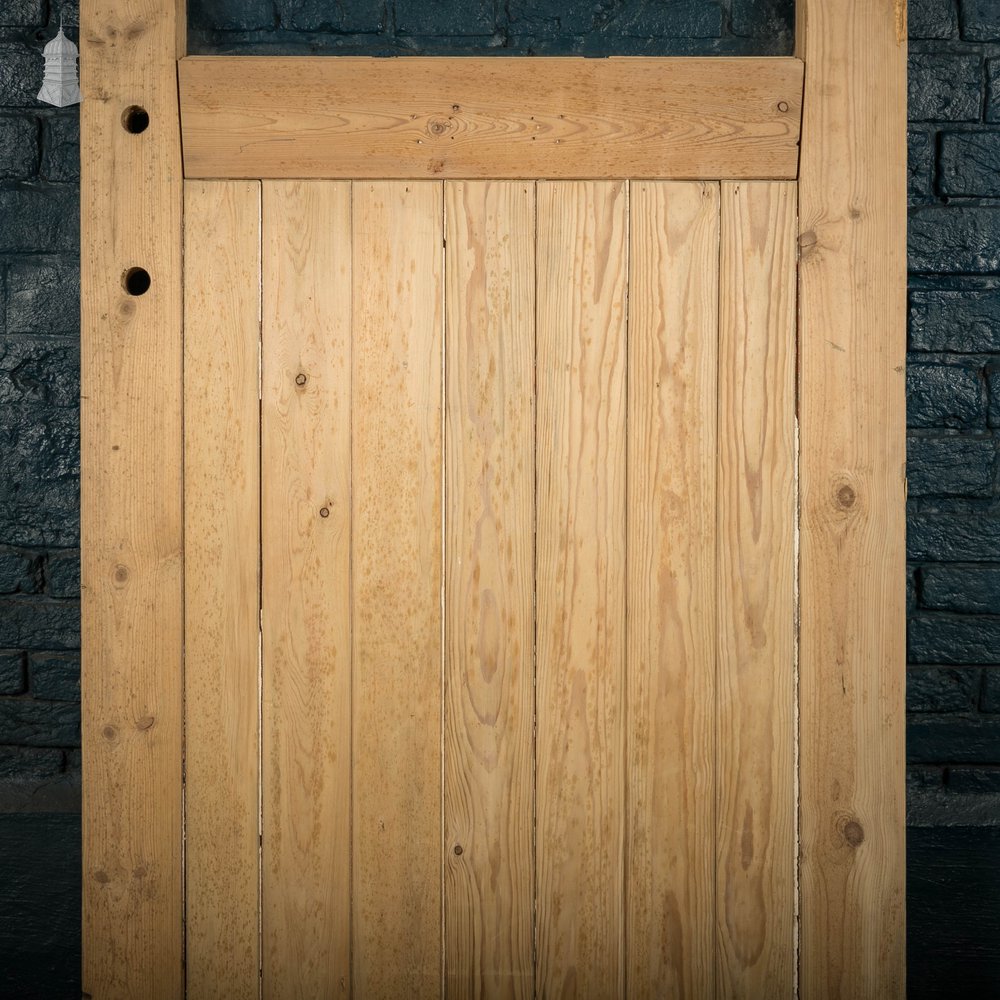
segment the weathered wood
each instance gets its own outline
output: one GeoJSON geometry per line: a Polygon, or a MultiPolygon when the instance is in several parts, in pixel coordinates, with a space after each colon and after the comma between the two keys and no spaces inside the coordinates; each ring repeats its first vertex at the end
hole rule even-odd
{"type": "Polygon", "coordinates": [[[445,625],[446,657],[444,773],[446,982],[451,996],[500,998],[533,996],[534,834],[534,325],[535,295],[533,182],[457,182],[445,184],[446,252],[446,418],[445,625]]]}
{"type": "Polygon", "coordinates": [[[795,717],[795,616],[794,612],[795,452],[794,416],[796,212],[795,184],[780,182],[722,183],[719,297],[718,543],[717,802],[718,848],[717,896],[719,996],[748,998],[790,996],[794,993],[795,828],[794,765],[795,717]]]}
{"type": "Polygon", "coordinates": [[[185,759],[186,979],[188,994],[201,998],[257,998],[259,990],[259,598],[259,380],[260,182],[193,182],[185,184],[184,387],[185,449],[185,759]]]}
{"type": "Polygon", "coordinates": [[[188,177],[497,178],[792,178],[796,177],[803,67],[796,59],[666,58],[408,58],[404,59],[252,57],[190,57],[179,64],[185,167],[188,177]]]}
{"type": "Polygon", "coordinates": [[[630,263],[628,345],[628,465],[627,762],[628,812],[626,902],[628,996],[653,1000],[663,996],[712,997],[715,993],[715,890],[716,457],[719,223],[719,185],[714,183],[636,182],[630,185],[630,263]]]}
{"type": "Polygon", "coordinates": [[[350,990],[351,802],[352,675],[350,601],[351,515],[351,315],[343,305],[350,302],[352,282],[350,184],[327,182],[265,182],[262,201],[262,611],[262,939],[263,985],[266,997],[339,996],[350,990]]]}
{"type": "Polygon", "coordinates": [[[180,998],[183,988],[182,786],[183,514],[181,218],[183,193],[175,59],[183,53],[185,4],[144,0],[83,0],[81,7],[82,126],[81,241],[82,345],[81,457],[83,816],[83,991],[104,1000],[129,997],[180,998]],[[138,136],[126,132],[120,120],[125,107],[139,103],[150,113],[151,127],[138,136]],[[123,286],[123,273],[134,266],[148,270],[152,284],[143,296],[131,296],[123,286]]]}
{"type": "Polygon", "coordinates": [[[353,185],[354,283],[353,300],[353,644],[354,648],[353,793],[353,953],[355,994],[364,997],[440,996],[442,986],[442,620],[442,431],[443,185],[432,182],[358,182],[353,185]]]}
{"type": "Polygon", "coordinates": [[[802,0],[797,9],[798,49],[807,66],[801,173],[799,300],[801,553],[800,557],[801,991],[803,997],[903,997],[905,976],[904,679],[905,441],[904,430],[906,166],[906,18],[903,0],[802,0]]]}
{"type": "Polygon", "coordinates": [[[616,182],[556,182],[537,185],[537,557],[536,561],[537,655],[537,832],[537,993],[546,996],[612,997],[622,995],[624,938],[623,904],[625,605],[625,409],[627,245],[627,186],[616,182]]]}

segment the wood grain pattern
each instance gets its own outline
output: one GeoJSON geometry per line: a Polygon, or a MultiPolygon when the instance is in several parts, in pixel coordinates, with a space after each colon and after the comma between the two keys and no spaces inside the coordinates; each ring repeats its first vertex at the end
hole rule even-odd
{"type": "Polygon", "coordinates": [[[795,688],[794,532],[795,528],[794,334],[795,328],[796,185],[779,182],[722,183],[721,196],[718,465],[718,852],[719,994],[729,997],[791,996],[794,990],[795,802],[794,794],[795,688]]]}
{"type": "Polygon", "coordinates": [[[628,381],[628,595],[627,638],[628,830],[626,858],[627,992],[628,997],[709,997],[715,994],[715,880],[716,446],[718,333],[719,184],[635,181],[631,186],[628,381]]]}
{"type": "Polygon", "coordinates": [[[351,503],[351,302],[352,276],[350,184],[339,182],[268,182],[263,185],[262,318],[262,714],[263,896],[262,919],[263,985],[265,997],[341,996],[350,991],[350,920],[352,651],[350,611],[351,503]]]}
{"type": "Polygon", "coordinates": [[[537,992],[545,996],[621,996],[623,981],[624,674],[625,634],[625,401],[627,246],[627,187],[619,182],[539,183],[537,190],[537,599],[537,786],[537,992]]]}
{"type": "Polygon", "coordinates": [[[81,7],[82,128],[81,239],[82,342],[81,452],[83,827],[83,991],[103,1000],[179,998],[183,990],[182,780],[183,510],[181,221],[183,196],[175,59],[183,53],[184,3],[146,0],[83,0],[81,7]],[[141,100],[157,126],[138,136],[124,132],[120,119],[123,108],[141,100]],[[152,284],[144,296],[132,297],[122,286],[123,273],[134,265],[148,270],[152,284]]]}
{"type": "Polygon", "coordinates": [[[450,997],[533,997],[534,631],[534,184],[521,182],[457,182],[445,184],[446,252],[446,418],[445,639],[445,909],[446,981],[450,997]]]}
{"type": "Polygon", "coordinates": [[[440,182],[354,183],[354,315],[353,546],[354,704],[353,956],[356,994],[367,997],[439,996],[442,984],[442,639],[442,425],[443,206],[440,182]]]}
{"type": "Polygon", "coordinates": [[[800,188],[801,259],[799,277],[801,581],[800,684],[801,768],[801,991],[803,998],[874,996],[899,999],[905,993],[904,632],[905,431],[904,427],[906,234],[906,3],[802,0],[797,13],[798,48],[809,66],[800,188]]]}
{"type": "Polygon", "coordinates": [[[185,450],[185,776],[186,978],[188,995],[200,998],[257,998],[259,990],[259,571],[260,551],[259,396],[260,183],[242,182],[190,182],[185,185],[184,390],[185,450]]]}
{"type": "Polygon", "coordinates": [[[670,58],[419,58],[393,58],[190,57],[179,64],[185,164],[188,177],[503,178],[693,178],[796,177],[803,68],[797,59],[670,58]]]}

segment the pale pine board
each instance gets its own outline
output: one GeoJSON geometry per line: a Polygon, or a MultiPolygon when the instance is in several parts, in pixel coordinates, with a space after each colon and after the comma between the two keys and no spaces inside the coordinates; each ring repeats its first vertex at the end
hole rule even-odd
{"type": "MultiPolygon", "coordinates": [[[[439,996],[441,989],[442,955],[442,607],[442,431],[443,185],[435,182],[356,182],[353,187],[354,316],[353,541],[354,715],[353,724],[353,957],[356,994],[363,997],[439,996]]],[[[343,297],[339,307],[345,314],[351,298],[343,297]]]]}
{"type": "Polygon", "coordinates": [[[96,997],[176,1000],[183,992],[182,764],[183,637],[182,236],[183,191],[176,66],[184,50],[185,3],[144,0],[82,0],[80,41],[83,100],[81,115],[81,454],[83,837],[82,918],[82,990],[96,997]],[[138,137],[123,131],[121,111],[140,98],[156,126],[138,137]],[[131,297],[122,286],[123,272],[132,265],[147,268],[153,284],[143,297],[131,297]]]}
{"type": "Polygon", "coordinates": [[[796,188],[785,182],[722,183],[721,213],[718,459],[718,858],[717,876],[719,995],[730,997],[790,996],[793,992],[795,879],[794,708],[795,609],[794,605],[795,459],[795,330],[796,188]]]}
{"type": "Polygon", "coordinates": [[[537,190],[537,623],[537,993],[546,996],[620,996],[623,982],[624,673],[625,637],[625,403],[627,240],[627,188],[616,182],[539,183],[537,190]]]}
{"type": "Polygon", "coordinates": [[[259,989],[259,559],[259,379],[260,182],[199,182],[185,184],[185,281],[184,285],[185,367],[185,778],[186,974],[188,995],[200,998],[257,998],[259,989]]]}
{"type": "Polygon", "coordinates": [[[716,458],[719,225],[719,184],[638,181],[631,183],[628,381],[628,641],[627,710],[628,822],[626,894],[628,996],[636,998],[669,996],[712,997],[715,989],[715,868],[716,458]]]}
{"type": "Polygon", "coordinates": [[[351,527],[350,425],[351,415],[351,187],[345,182],[266,182],[262,200],[262,545],[263,897],[262,920],[263,988],[266,1000],[307,996],[342,996],[350,990],[351,685],[350,563],[351,527]]]}
{"type": "Polygon", "coordinates": [[[800,689],[801,737],[801,994],[804,1000],[839,997],[902,998],[905,994],[905,369],[906,321],[906,9],[903,1],[801,0],[796,19],[798,49],[808,66],[800,184],[800,237],[801,581],[800,689]]]}
{"type": "Polygon", "coordinates": [[[446,252],[446,481],[447,513],[445,535],[445,901],[446,979],[449,996],[492,998],[533,996],[533,791],[534,659],[533,655],[534,459],[534,184],[530,182],[450,182],[445,185],[446,252]]]}

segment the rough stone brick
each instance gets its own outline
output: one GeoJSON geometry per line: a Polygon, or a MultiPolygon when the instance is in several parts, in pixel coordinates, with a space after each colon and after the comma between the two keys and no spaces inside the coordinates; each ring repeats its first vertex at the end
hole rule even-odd
{"type": "Polygon", "coordinates": [[[1000,289],[953,291],[943,290],[911,291],[909,305],[910,348],[919,351],[988,352],[1000,352],[1000,289]]]}
{"type": "Polygon", "coordinates": [[[0,107],[12,108],[21,107],[38,108],[37,93],[41,85],[43,62],[40,46],[37,50],[20,43],[0,43],[0,107]]]}
{"type": "Polygon", "coordinates": [[[41,176],[47,180],[55,182],[65,182],[80,181],[79,113],[74,107],[69,113],[64,113],[47,118],[44,124],[43,151],[40,172],[41,176]]]}
{"type": "Polygon", "coordinates": [[[908,23],[908,34],[910,39],[947,39],[956,37],[958,32],[958,21],[955,0],[909,0],[907,13],[908,23]]]}
{"type": "Polygon", "coordinates": [[[916,610],[918,601],[917,594],[916,569],[908,565],[906,573],[906,612],[908,616],[916,610]]]}
{"type": "Polygon", "coordinates": [[[36,554],[28,553],[5,547],[0,547],[0,593],[8,594],[19,593],[35,593],[40,590],[41,576],[40,559],[36,554]]]}
{"type": "Polygon", "coordinates": [[[598,25],[598,30],[604,37],[617,36],[641,38],[717,38],[722,35],[724,23],[721,4],[707,0],[660,0],[653,2],[646,0],[627,0],[604,22],[598,25]]]}
{"type": "MultiPolygon", "coordinates": [[[[50,0],[51,24],[63,23],[66,29],[79,27],[79,0],[50,0]]],[[[67,31],[67,35],[73,38],[74,42],[79,43],[76,33],[67,31]]]]}
{"type": "Polygon", "coordinates": [[[908,132],[907,149],[908,183],[907,191],[910,201],[918,201],[932,197],[932,183],[931,179],[934,156],[933,143],[930,135],[926,131],[911,130],[908,132]]]}
{"type": "Polygon", "coordinates": [[[961,0],[961,21],[963,38],[972,41],[1000,41],[1000,4],[995,0],[961,0]]]}
{"type": "Polygon", "coordinates": [[[438,0],[434,3],[428,3],[423,0],[395,0],[395,27],[400,34],[427,36],[488,36],[494,32],[496,25],[496,14],[493,0],[438,0]]]}
{"type": "Polygon", "coordinates": [[[78,551],[50,553],[45,564],[45,571],[46,589],[51,596],[59,598],[71,598],[80,596],[80,555],[78,551]]]}
{"type": "Polygon", "coordinates": [[[1000,614],[1000,566],[993,566],[954,564],[924,567],[921,574],[921,604],[926,608],[945,611],[1000,614]]]}
{"type": "Polygon", "coordinates": [[[46,700],[80,702],[80,659],[78,654],[34,654],[29,657],[28,670],[30,689],[34,698],[46,700]]]}
{"type": "Polygon", "coordinates": [[[0,179],[11,179],[20,180],[32,178],[38,170],[38,126],[35,118],[23,116],[0,116],[0,179]]]}
{"type": "Polygon", "coordinates": [[[989,426],[995,428],[1000,428],[1000,366],[988,366],[986,370],[987,385],[989,400],[987,417],[989,426]]]}
{"type": "Polygon", "coordinates": [[[510,31],[516,35],[534,35],[560,37],[583,35],[593,30],[597,21],[603,14],[602,5],[592,0],[518,0],[509,0],[508,6],[510,31]]]}
{"type": "Polygon", "coordinates": [[[941,437],[910,436],[907,445],[907,475],[909,496],[933,495],[990,496],[993,490],[996,449],[992,438],[955,436],[941,437]]]}
{"type": "Polygon", "coordinates": [[[13,263],[8,272],[8,296],[6,318],[7,333],[77,333],[80,323],[79,298],[79,263],[77,259],[35,261],[29,259],[13,263]]]}
{"type": "Polygon", "coordinates": [[[76,408],[79,404],[80,372],[79,345],[77,341],[69,341],[53,338],[7,337],[0,338],[0,404],[7,406],[18,404],[39,404],[47,407],[76,408]]]}
{"type": "Polygon", "coordinates": [[[69,186],[47,187],[23,184],[0,190],[0,217],[3,221],[0,231],[0,253],[12,254],[25,252],[60,253],[65,252],[76,253],[79,247],[79,188],[69,186]]]}
{"type": "MultiPolygon", "coordinates": [[[[248,31],[274,29],[276,20],[274,0],[193,0],[189,5],[189,22],[192,28],[208,28],[231,31],[248,31]]],[[[321,7],[325,5],[313,1],[312,7],[321,7]]],[[[331,2],[324,6],[335,6],[331,2]]]]}
{"type": "Polygon", "coordinates": [[[908,718],[906,746],[908,763],[935,762],[970,762],[1000,760],[1000,719],[973,715],[968,716],[952,715],[937,716],[927,715],[915,715],[908,718]]]}
{"type": "Polygon", "coordinates": [[[916,616],[910,620],[908,641],[910,662],[923,664],[968,665],[1000,664],[1000,616],[966,616],[929,614],[916,616]]]}
{"type": "Polygon", "coordinates": [[[942,135],[939,162],[939,186],[941,193],[949,196],[1000,197],[1000,131],[948,133],[942,135]]]}
{"type": "Polygon", "coordinates": [[[0,647],[34,650],[77,650],[80,645],[80,603],[67,601],[58,602],[29,597],[0,598],[0,647]]]}
{"type": "Polygon", "coordinates": [[[26,677],[24,655],[21,651],[15,650],[0,651],[0,695],[15,695],[23,693],[26,689],[26,677]]]}
{"type": "Polygon", "coordinates": [[[1000,208],[984,206],[929,206],[911,210],[908,231],[909,266],[912,271],[934,273],[988,273],[1000,271],[1000,208]]]}
{"type": "Polygon", "coordinates": [[[53,749],[6,746],[0,746],[0,781],[17,781],[24,782],[48,780],[59,776],[63,769],[64,754],[60,749],[53,749]]]}
{"type": "Polygon", "coordinates": [[[1000,671],[994,670],[985,670],[980,705],[981,712],[996,714],[1000,713],[1000,671]]]}
{"type": "Polygon", "coordinates": [[[906,707],[908,712],[957,712],[970,711],[974,708],[981,680],[981,671],[940,667],[922,667],[908,669],[906,677],[906,707]]]}
{"type": "Polygon", "coordinates": [[[791,34],[794,28],[794,5],[784,0],[731,0],[730,13],[730,20],[733,33],[738,36],[768,39],[791,34]]]}
{"type": "Polygon", "coordinates": [[[1000,122],[1000,57],[987,60],[987,97],[986,120],[990,122],[1000,122]]]}
{"type": "Polygon", "coordinates": [[[954,767],[948,769],[947,783],[949,791],[959,794],[987,794],[994,795],[1000,793],[1000,770],[993,768],[954,767]]]}
{"type": "Polygon", "coordinates": [[[915,561],[1000,561],[1000,516],[994,512],[949,512],[931,511],[927,512],[911,512],[907,519],[907,544],[908,558],[915,561]]]}
{"type": "Polygon", "coordinates": [[[46,702],[27,697],[0,698],[0,743],[24,746],[61,747],[80,746],[80,709],[78,704],[67,702],[46,702]]]}
{"type": "Polygon", "coordinates": [[[4,0],[0,5],[0,27],[35,27],[45,23],[44,0],[4,0]]]}
{"type": "Polygon", "coordinates": [[[908,63],[908,97],[909,119],[913,121],[976,121],[980,119],[982,100],[982,65],[979,55],[951,55],[919,53],[910,56],[908,63]]]}
{"type": "Polygon", "coordinates": [[[964,365],[928,364],[909,364],[906,371],[907,391],[907,422],[909,427],[944,427],[960,429],[982,426],[985,422],[986,406],[983,377],[979,369],[964,365]]]}

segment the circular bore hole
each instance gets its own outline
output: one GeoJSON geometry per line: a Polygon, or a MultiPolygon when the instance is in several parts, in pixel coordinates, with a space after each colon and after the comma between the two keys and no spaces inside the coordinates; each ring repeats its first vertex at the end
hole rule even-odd
{"type": "Polygon", "coordinates": [[[134,296],[140,296],[146,293],[150,287],[151,283],[151,278],[148,272],[144,268],[138,267],[131,267],[123,274],[123,285],[128,294],[134,296]]]}
{"type": "Polygon", "coordinates": [[[143,132],[148,128],[150,119],[147,111],[136,104],[125,109],[122,115],[122,125],[127,132],[134,134],[139,134],[143,132]]]}

